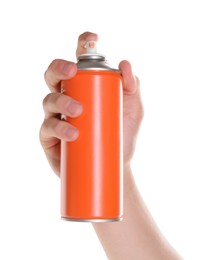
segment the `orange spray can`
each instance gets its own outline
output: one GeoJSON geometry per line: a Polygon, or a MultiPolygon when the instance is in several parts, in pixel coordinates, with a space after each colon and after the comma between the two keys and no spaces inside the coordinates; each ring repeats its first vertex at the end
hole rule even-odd
{"type": "Polygon", "coordinates": [[[123,179],[122,174],[122,165],[123,161],[122,150],[122,96],[121,75],[120,71],[111,67],[105,59],[105,56],[96,53],[96,42],[91,42],[86,43],[87,53],[79,56],[77,64],[78,70],[76,75],[71,79],[62,81],[61,88],[61,92],[81,102],[83,106],[83,112],[78,118],[65,118],[66,121],[79,129],[79,136],[75,141],[71,142],[61,141],[61,217],[64,219],[74,221],[99,222],[116,221],[122,220],[122,205],[123,201],[122,196],[122,183],[123,179]]]}

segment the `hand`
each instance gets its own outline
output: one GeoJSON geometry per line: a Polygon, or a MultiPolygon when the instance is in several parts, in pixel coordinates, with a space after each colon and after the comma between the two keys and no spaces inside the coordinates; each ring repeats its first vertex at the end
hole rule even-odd
{"type": "MultiPolygon", "coordinates": [[[[45,73],[45,80],[52,93],[48,94],[44,99],[43,104],[45,115],[44,121],[40,130],[40,141],[51,167],[58,176],[60,175],[60,140],[73,141],[78,137],[79,132],[76,128],[66,122],[60,120],[60,114],[64,114],[71,117],[76,117],[81,115],[83,109],[82,104],[68,96],[64,95],[60,93],[60,81],[72,78],[77,73],[77,68],[75,64],[71,62],[63,60],[54,60],[49,66],[45,73]]],[[[119,64],[119,68],[122,72],[123,82],[123,116],[124,146],[124,163],[125,165],[130,162],[134,151],[137,135],[143,115],[143,110],[139,88],[139,81],[136,76],[133,75],[131,71],[131,66],[128,61],[123,61],[119,64]]],[[[76,52],[77,56],[85,52],[84,43],[90,40],[97,40],[97,34],[86,32],[79,36],[77,49],[76,52]]]]}

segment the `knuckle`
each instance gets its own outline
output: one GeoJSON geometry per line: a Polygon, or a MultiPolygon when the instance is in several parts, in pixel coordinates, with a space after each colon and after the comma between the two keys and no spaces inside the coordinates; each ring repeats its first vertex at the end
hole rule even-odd
{"type": "Polygon", "coordinates": [[[42,145],[45,138],[47,130],[47,127],[46,120],[44,120],[41,126],[39,132],[39,136],[40,142],[42,145]]]}
{"type": "Polygon", "coordinates": [[[49,72],[53,71],[53,72],[57,70],[57,69],[60,65],[60,64],[64,62],[64,60],[60,59],[54,59],[49,65],[44,74],[44,78],[46,82],[47,81],[49,73],[49,72]]]}
{"type": "Polygon", "coordinates": [[[144,116],[144,108],[142,104],[139,105],[139,106],[137,118],[139,123],[140,122],[143,120],[144,116]]]}
{"type": "Polygon", "coordinates": [[[60,136],[60,132],[62,131],[62,123],[59,119],[53,118],[48,118],[50,119],[45,119],[41,127],[40,132],[41,133],[40,136],[47,137],[53,137],[53,136],[55,137],[60,136]]]}
{"type": "Polygon", "coordinates": [[[50,99],[52,94],[50,92],[43,100],[42,105],[43,103],[43,107],[45,110],[45,108],[49,102],[50,99]]]}
{"type": "Polygon", "coordinates": [[[45,119],[42,124],[40,130],[41,135],[44,135],[46,133],[49,128],[48,120],[45,119]]]}
{"type": "Polygon", "coordinates": [[[79,35],[78,40],[80,41],[84,40],[84,39],[90,32],[87,31],[79,35]]]}
{"type": "Polygon", "coordinates": [[[54,59],[49,65],[44,74],[44,78],[46,79],[47,77],[47,73],[48,75],[49,70],[51,70],[56,67],[57,67],[58,63],[59,63],[59,59],[54,59]]]}
{"type": "Polygon", "coordinates": [[[44,73],[44,80],[47,81],[47,77],[48,69],[46,69],[46,71],[44,73]]]}
{"type": "Polygon", "coordinates": [[[79,34],[78,40],[79,42],[87,40],[87,38],[91,38],[90,37],[97,39],[97,34],[89,31],[87,31],[85,32],[80,35],[79,34]]]}
{"type": "Polygon", "coordinates": [[[141,121],[142,122],[144,115],[144,109],[142,103],[141,103],[137,105],[137,109],[135,111],[132,115],[133,116],[131,116],[134,122],[138,125],[140,125],[141,121]]]}
{"type": "Polygon", "coordinates": [[[68,107],[70,102],[72,99],[72,98],[68,96],[61,93],[55,92],[57,93],[50,93],[44,98],[42,103],[45,114],[49,115],[49,112],[56,114],[58,113],[62,114],[66,114],[67,110],[68,112],[68,107]]]}
{"type": "Polygon", "coordinates": [[[67,107],[68,107],[69,102],[71,99],[70,97],[60,93],[56,95],[54,103],[55,107],[57,107],[57,110],[61,112],[65,112],[66,108],[67,107]]]}
{"type": "Polygon", "coordinates": [[[66,98],[63,94],[59,93],[60,94],[56,94],[55,98],[54,103],[56,107],[61,107],[65,104],[66,100],[66,98]]]}
{"type": "Polygon", "coordinates": [[[48,68],[53,69],[57,68],[59,64],[63,62],[63,60],[61,59],[54,59],[50,64],[48,68]]]}
{"type": "Polygon", "coordinates": [[[136,81],[136,83],[139,88],[140,86],[140,80],[137,75],[136,77],[135,75],[136,81]]]}

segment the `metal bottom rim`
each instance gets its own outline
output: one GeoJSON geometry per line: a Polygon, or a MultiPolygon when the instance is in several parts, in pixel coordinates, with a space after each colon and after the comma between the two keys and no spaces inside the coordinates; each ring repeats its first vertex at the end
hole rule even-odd
{"type": "Polygon", "coordinates": [[[83,219],[73,218],[61,217],[61,219],[66,221],[81,222],[97,222],[101,223],[108,222],[118,222],[123,220],[122,216],[121,218],[120,218],[100,219],[83,219]]]}

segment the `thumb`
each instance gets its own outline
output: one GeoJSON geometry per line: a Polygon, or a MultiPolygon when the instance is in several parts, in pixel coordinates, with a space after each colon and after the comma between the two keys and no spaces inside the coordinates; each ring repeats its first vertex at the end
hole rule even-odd
{"type": "Polygon", "coordinates": [[[123,60],[125,61],[120,62],[119,67],[120,71],[122,72],[123,84],[123,90],[125,94],[133,95],[137,93],[139,88],[139,80],[132,72],[131,64],[127,61],[123,60]]]}

